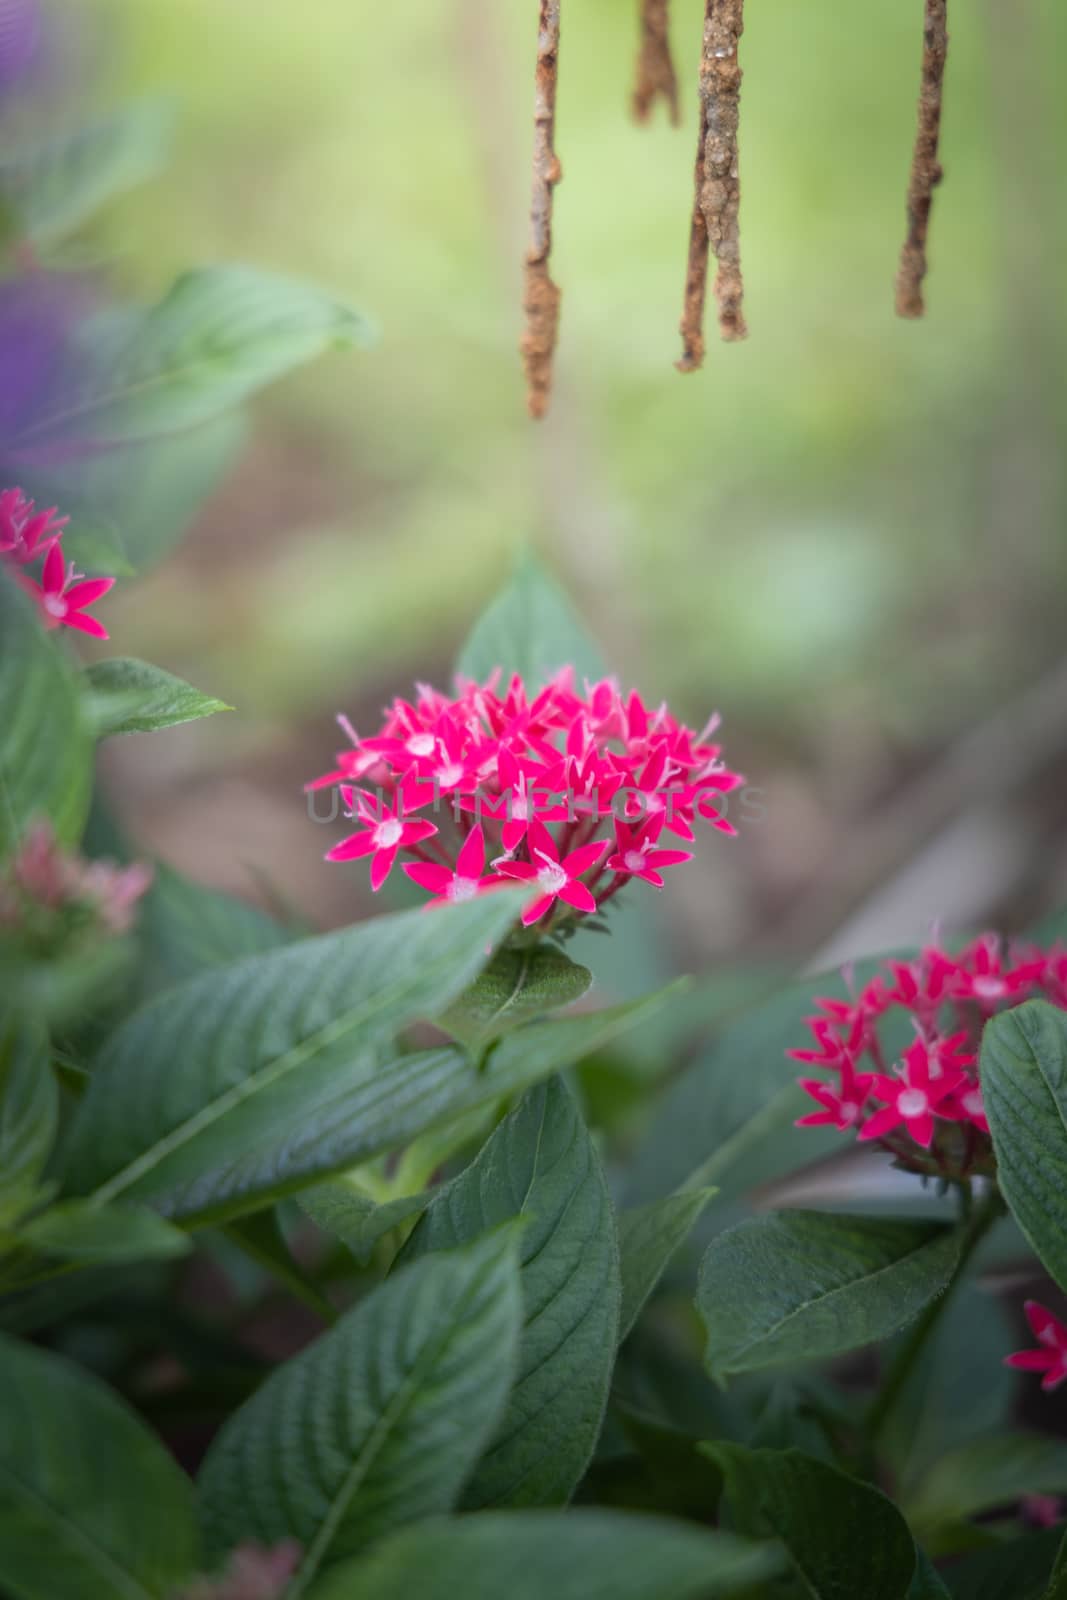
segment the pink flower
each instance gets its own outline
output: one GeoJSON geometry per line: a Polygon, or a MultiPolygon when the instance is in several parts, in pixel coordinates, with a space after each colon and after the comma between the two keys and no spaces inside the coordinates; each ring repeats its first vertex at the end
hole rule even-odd
{"type": "Polygon", "coordinates": [[[326,860],[336,862],[372,856],[370,875],[372,890],[377,893],[388,878],[400,849],[409,849],[436,835],[437,827],[425,819],[407,819],[403,796],[398,791],[392,809],[387,810],[363,792],[342,788],[342,794],[350,808],[354,799],[357,817],[367,826],[348,837],[327,853],[326,860]]]}
{"type": "Polygon", "coordinates": [[[410,879],[436,897],[429,904],[465,902],[484,892],[505,887],[504,879],[498,876],[484,876],[485,846],[483,830],[480,825],[473,828],[459,851],[454,872],[447,865],[431,862],[417,862],[404,865],[403,870],[410,879]]]}
{"type": "Polygon", "coordinates": [[[835,1088],[818,1080],[801,1079],[800,1084],[823,1109],[805,1115],[797,1120],[796,1126],[832,1125],[843,1131],[854,1128],[860,1120],[871,1093],[874,1078],[872,1074],[857,1074],[847,1059],[842,1064],[839,1086],[835,1088]]]}
{"type": "Polygon", "coordinates": [[[1067,1327],[1045,1307],[1036,1301],[1027,1300],[1024,1307],[1028,1322],[1040,1348],[1015,1352],[1004,1359],[1004,1364],[1015,1369],[1044,1373],[1041,1388],[1048,1392],[1057,1389],[1067,1378],[1067,1327]]]}
{"type": "Polygon", "coordinates": [[[660,890],[665,884],[659,869],[692,860],[692,852],[654,848],[664,825],[664,817],[660,815],[649,820],[646,824],[632,829],[618,819],[615,823],[616,851],[607,861],[608,869],[618,873],[636,876],[660,890]]]}
{"type": "Polygon", "coordinates": [[[46,627],[67,626],[104,640],[110,635],[97,619],[86,614],[86,608],[107,593],[114,586],[114,577],[80,581],[73,564],[66,568],[60,544],[53,542],[45,559],[40,583],[22,576],[20,582],[36,601],[46,627]]]}
{"type": "Polygon", "coordinates": [[[888,1102],[884,1108],[873,1115],[860,1129],[859,1140],[864,1141],[882,1137],[902,1125],[917,1143],[929,1150],[933,1140],[935,1112],[942,1102],[965,1081],[961,1071],[951,1069],[945,1070],[923,1040],[918,1038],[903,1054],[903,1068],[897,1076],[874,1074],[870,1090],[874,1098],[888,1102]]]}
{"type": "Polygon", "coordinates": [[[57,518],[55,506],[37,514],[33,500],[27,499],[19,487],[0,491],[0,557],[6,557],[18,565],[24,565],[45,556],[60,538],[70,518],[57,518]]]}
{"type": "Polygon", "coordinates": [[[337,755],[335,769],[308,784],[309,791],[337,784],[365,826],[329,853],[331,861],[373,856],[372,881],[378,888],[399,852],[415,856],[407,875],[437,900],[468,897],[472,883],[486,889],[485,858],[492,859],[489,881],[527,881],[540,889],[525,921],[546,920],[546,933],[599,910],[636,877],[661,887],[661,868],[691,860],[689,850],[661,850],[658,843],[663,828],[691,839],[698,819],[726,832],[725,797],[742,780],[723,765],[719,746],[707,742],[715,721],[699,734],[677,722],[664,705],[651,710],[635,692],[625,698],[612,678],[590,685],[580,695],[569,667],[534,689],[516,675],[504,687],[499,671],[482,683],[460,679],[453,698],[421,683],[412,699],[394,699],[374,733],[362,738],[345,718],[338,718],[352,745],[337,755]],[[370,813],[367,791],[372,784],[384,798],[385,812],[370,813]],[[432,837],[432,858],[419,847],[432,837]]]}
{"type": "Polygon", "coordinates": [[[561,859],[555,842],[544,824],[534,820],[528,831],[533,857],[531,861],[500,860],[494,864],[498,873],[507,878],[536,883],[542,893],[522,912],[522,923],[528,926],[540,920],[552,907],[558,899],[586,914],[596,912],[597,904],[589,888],[578,880],[599,861],[609,844],[606,840],[595,841],[576,848],[561,859]]]}

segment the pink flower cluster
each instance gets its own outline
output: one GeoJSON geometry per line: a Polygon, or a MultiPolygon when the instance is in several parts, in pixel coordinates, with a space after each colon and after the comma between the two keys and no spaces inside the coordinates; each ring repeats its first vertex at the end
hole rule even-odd
{"type": "Polygon", "coordinates": [[[136,904],[152,884],[152,868],[136,863],[123,868],[109,861],[91,861],[61,849],[48,822],[39,822],[29,829],[12,861],[0,876],[0,932],[7,928],[23,931],[31,922],[38,924],[42,913],[58,917],[72,910],[89,912],[100,931],[118,935],[127,932],[133,924],[136,904]]]}
{"type": "Polygon", "coordinates": [[[65,561],[60,542],[70,518],[57,518],[55,507],[39,512],[18,487],[0,491],[0,560],[15,570],[16,582],[33,597],[46,628],[70,627],[101,639],[109,638],[106,628],[86,609],[111,589],[116,579],[110,577],[87,580],[65,561]],[[40,561],[42,565],[38,578],[31,577],[24,569],[40,561]]]}
{"type": "Polygon", "coordinates": [[[1067,949],[1004,949],[996,936],[988,933],[954,954],[932,945],[910,962],[891,961],[851,1000],[818,999],[818,1013],[806,1019],[814,1046],[789,1050],[790,1057],[826,1073],[826,1077],[799,1080],[819,1108],[799,1119],[798,1125],[832,1125],[843,1131],[858,1130],[859,1141],[877,1140],[910,1169],[953,1179],[992,1169],[993,1156],[979,1078],[979,1049],[982,1026],[991,1015],[1037,995],[1067,1010],[1067,949]],[[913,1037],[894,1060],[886,1045],[886,1032],[902,1019],[913,1037]]]}
{"type": "Polygon", "coordinates": [[[726,835],[736,833],[724,814],[724,797],[744,780],[723,765],[718,744],[710,742],[717,718],[699,734],[678,722],[664,706],[650,710],[635,691],[624,697],[614,679],[603,680],[578,693],[569,667],[531,694],[517,675],[501,690],[497,673],[485,685],[461,679],[454,699],[421,684],[413,701],[395,699],[378,734],[363,739],[341,718],[352,747],[338,753],[336,768],[308,786],[310,790],[337,784],[358,829],[328,853],[327,860],[369,859],[371,887],[379,891],[402,854],[404,873],[439,903],[463,901],[515,881],[529,884],[532,897],[521,918],[526,926],[546,920],[545,931],[597,913],[633,878],[661,889],[664,869],[689,861],[693,852],[665,844],[663,834],[690,844],[698,818],[726,835]]]}
{"type": "Polygon", "coordinates": [[[198,1579],[177,1600],[280,1600],[297,1570],[302,1554],[301,1546],[290,1539],[270,1547],[249,1541],[234,1549],[223,1575],[215,1579],[198,1579]]]}

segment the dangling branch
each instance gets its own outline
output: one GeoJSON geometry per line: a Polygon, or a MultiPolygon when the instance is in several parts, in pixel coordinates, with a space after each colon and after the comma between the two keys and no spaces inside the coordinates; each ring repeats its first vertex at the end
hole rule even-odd
{"type": "Polygon", "coordinates": [[[555,119],[561,0],[541,0],[535,88],[533,179],[528,250],[526,254],[524,306],[527,327],[520,344],[527,379],[527,404],[530,415],[538,419],[546,414],[551,394],[553,356],[557,338],[561,295],[548,270],[552,239],[553,192],[563,173],[555,149],[555,119]]]}
{"type": "Polygon", "coordinates": [[[703,327],[708,251],[714,252],[718,265],[714,291],[718,302],[720,332],[725,341],[742,339],[748,334],[742,311],[743,285],[740,265],[738,132],[741,78],[737,47],[743,30],[743,0],[706,0],[700,83],[701,116],[695,179],[695,202],[691,227],[684,310],[681,325],[684,352],[678,370],[693,371],[702,364],[704,349],[703,327]]]}
{"type": "Polygon", "coordinates": [[[925,0],[922,78],[918,109],[918,127],[906,203],[908,229],[900,260],[896,283],[896,312],[900,317],[917,318],[924,314],[922,283],[927,271],[926,246],[933,191],[943,177],[938,151],[944,76],[948,44],[947,21],[947,0],[925,0]]]}
{"type": "Polygon", "coordinates": [[[634,119],[640,123],[648,122],[656,98],[662,96],[667,105],[672,125],[680,125],[678,86],[670,47],[669,28],[669,0],[640,0],[641,43],[637,64],[635,88],[632,102],[634,119]]]}

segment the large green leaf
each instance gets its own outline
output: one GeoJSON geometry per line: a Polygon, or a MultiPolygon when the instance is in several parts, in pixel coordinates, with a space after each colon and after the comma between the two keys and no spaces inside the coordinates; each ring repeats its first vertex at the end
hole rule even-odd
{"type": "MultiPolygon", "coordinates": [[[[1007,1426],[1018,1375],[1003,1365],[1003,1357],[1012,1347],[1013,1328],[1000,1300],[967,1281],[954,1287],[949,1304],[940,1311],[879,1435],[880,1448],[892,1467],[899,1497],[906,1502],[925,1470],[948,1450],[1007,1426]]],[[[893,1353],[886,1351],[887,1364],[893,1353]]]]}
{"type": "Polygon", "coordinates": [[[207,1544],[217,1557],[245,1538],[269,1543],[292,1537],[304,1547],[301,1567],[286,1593],[293,1600],[322,1572],[400,1525],[450,1510],[500,1415],[513,1374],[522,1311],[513,1231],[500,1230],[467,1249],[421,1261],[387,1281],[309,1348],[277,1370],[257,1394],[231,1418],[208,1453],[199,1481],[207,1544]]]}
{"type": "Polygon", "coordinates": [[[992,1018],[984,1030],[979,1068],[998,1166],[998,1184],[1023,1232],[1059,1286],[1067,1290],[1067,1014],[1041,1001],[1032,1001],[992,1018]]]}
{"type": "Polygon", "coordinates": [[[1044,1435],[1019,1432],[989,1435],[969,1442],[944,1455],[921,1480],[906,1506],[910,1520],[918,1530],[931,1530],[1000,1508],[1011,1507],[1026,1494],[1067,1494],[1067,1443],[1044,1435]]]}
{"type": "Polygon", "coordinates": [[[155,866],[152,886],[140,906],[137,929],[142,955],[142,984],[149,993],[171,986],[210,968],[292,943],[294,932],[251,904],[198,883],[160,862],[155,866]]]}
{"type": "Polygon", "coordinates": [[[395,1600],[403,1595],[427,1600],[547,1600],[711,1600],[753,1592],[750,1587],[779,1569],[782,1557],[773,1547],[756,1545],[728,1534],[708,1531],[680,1521],[597,1510],[570,1511],[485,1512],[456,1519],[430,1521],[390,1537],[366,1558],[340,1568],[315,1593],[315,1600],[395,1600]]]}
{"type": "Polygon", "coordinates": [[[590,1461],[603,1416],[614,1361],[620,1304],[620,1275],[613,1211],[602,1169],[572,1092],[558,1078],[531,1091],[498,1128],[473,1164],[436,1196],[406,1244],[401,1261],[455,1247],[514,1217],[528,1220],[521,1241],[524,1322],[515,1385],[499,1429],[467,1488],[463,1502],[468,1508],[560,1504],[568,1500],[590,1461]]]}
{"type": "Polygon", "coordinates": [[[17,1216],[30,1204],[54,1141],[58,1115],[58,1095],[45,1039],[29,1031],[12,1028],[0,1035],[0,1224],[17,1216]]]}
{"type": "Polygon", "coordinates": [[[50,412],[30,415],[11,442],[18,454],[34,454],[58,444],[90,452],[194,428],[236,405],[285,372],[332,347],[346,347],[367,338],[368,328],[362,317],[314,287],[242,266],[203,268],[180,277],[160,304],[144,312],[109,312],[87,325],[62,383],[55,385],[60,398],[50,412]]]}
{"type": "MultiPolygon", "coordinates": [[[[215,1130],[198,1130],[195,1150],[187,1165],[176,1161],[157,1179],[149,1179],[152,1203],[172,1216],[198,1222],[225,1220],[407,1144],[429,1128],[448,1122],[465,1111],[526,1090],[651,1014],[663,999],[659,997],[571,1019],[534,1024],[498,1042],[486,1064],[475,1061],[463,1047],[453,1046],[401,1055],[391,1051],[359,1054],[340,1066],[329,1050],[269,1084],[269,1094],[242,1100],[215,1130]]],[[[418,912],[409,914],[424,927],[431,919],[418,912]]],[[[433,913],[435,928],[448,911],[433,913]]],[[[140,1015],[156,1013],[155,1004],[140,1015]]]]}
{"type": "Polygon", "coordinates": [[[63,842],[70,844],[78,839],[88,811],[92,766],[92,740],[76,678],[67,661],[57,635],[43,631],[30,601],[0,568],[0,860],[12,850],[32,818],[48,819],[63,842]]]}
{"type": "Polygon", "coordinates": [[[308,939],[207,972],[149,1003],[125,1022],[104,1048],[89,1089],[78,1107],[66,1150],[65,1177],[72,1192],[145,1199],[178,1214],[195,1214],[215,1200],[212,1172],[258,1150],[267,1134],[298,1136],[310,1117],[303,1105],[371,1079],[384,1045],[402,1028],[445,1007],[484,964],[488,946],[506,932],[515,915],[516,899],[506,891],[426,916],[417,911],[388,916],[336,933],[308,939]]]}
{"type": "Polygon", "coordinates": [[[190,1484],[165,1450],[137,1418],[100,1383],[56,1355],[0,1337],[0,1363],[4,1376],[4,1398],[0,1413],[0,1580],[14,1600],[160,1600],[197,1567],[197,1544],[190,1484]]]}
{"type": "Polygon", "coordinates": [[[759,1538],[776,1538],[785,1549],[796,1583],[796,1592],[814,1600],[904,1600],[917,1566],[914,1542],[903,1517],[890,1500],[874,1488],[798,1451],[750,1450],[738,1445],[719,1442],[700,1447],[722,1470],[732,1523],[740,1533],[759,1538]]]}
{"type": "Polygon", "coordinates": [[[687,1238],[692,1228],[716,1190],[706,1188],[681,1192],[645,1206],[622,1211],[617,1218],[621,1266],[622,1298],[619,1333],[620,1340],[626,1337],[670,1262],[687,1238]]]}
{"type": "Polygon", "coordinates": [[[599,652],[566,595],[530,554],[522,559],[510,584],[491,602],[474,627],[458,658],[457,672],[482,682],[499,668],[505,679],[518,672],[533,691],[567,665],[574,668],[579,684],[586,678],[596,681],[605,675],[606,669],[599,652]]]}
{"type": "Polygon", "coordinates": [[[1063,1594],[1047,1586],[1061,1536],[1059,1529],[1048,1529],[993,1545],[983,1545],[947,1566],[945,1572],[953,1600],[1063,1600],[1063,1594]]]}
{"type": "Polygon", "coordinates": [[[38,245],[54,242],[77,228],[110,198],[142,182],[160,168],[169,147],[173,118],[168,108],[155,102],[126,106],[93,125],[28,148],[0,162],[0,197],[9,211],[20,234],[38,245]]]}
{"type": "MultiPolygon", "coordinates": [[[[812,1103],[796,1083],[798,1069],[785,1052],[808,1042],[803,1018],[812,1013],[816,996],[844,997],[848,987],[838,974],[825,974],[792,984],[729,1024],[667,1093],[647,1135],[637,1151],[627,1184],[627,1199],[635,1203],[657,1198],[670,1188],[718,1185],[721,1201],[766,1182],[842,1147],[842,1136],[834,1129],[794,1127],[795,1121],[812,1103]]],[[[866,968],[857,977],[864,982],[866,968]]]]}
{"type": "Polygon", "coordinates": [[[232,709],[222,701],[204,694],[161,668],[132,658],[112,658],[93,663],[86,669],[92,718],[98,738],[116,734],[156,731],[232,709]]]}
{"type": "Polygon", "coordinates": [[[730,1374],[830,1357],[888,1337],[907,1324],[947,1286],[960,1253],[957,1232],[934,1223],[896,1221],[797,1210],[756,1216],[721,1234],[710,1246],[701,1264],[697,1303],[708,1332],[706,1360],[710,1374],[719,1381],[730,1374]]]}
{"type": "Polygon", "coordinates": [[[592,974],[551,945],[536,945],[531,947],[501,950],[440,1019],[441,1027],[474,1049],[548,1011],[563,1007],[584,996],[592,982],[592,974]]]}

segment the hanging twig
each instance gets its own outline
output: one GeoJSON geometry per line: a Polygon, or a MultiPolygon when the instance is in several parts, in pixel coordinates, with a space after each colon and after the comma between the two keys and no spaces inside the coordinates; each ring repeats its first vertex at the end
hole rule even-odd
{"type": "Polygon", "coordinates": [[[672,124],[678,126],[680,122],[678,87],[670,46],[669,29],[669,0],[640,0],[641,43],[637,62],[636,79],[633,97],[633,115],[639,123],[647,122],[657,97],[662,96],[668,107],[672,124]]]}
{"type": "Polygon", "coordinates": [[[743,285],[740,265],[738,132],[741,76],[737,49],[743,29],[743,0],[706,0],[700,83],[701,118],[695,177],[695,203],[691,227],[684,310],[681,325],[684,352],[678,370],[693,371],[702,364],[704,349],[703,327],[708,251],[715,253],[718,267],[714,290],[718,302],[720,331],[724,340],[734,341],[748,334],[742,311],[743,285]]]}
{"type": "Polygon", "coordinates": [[[924,314],[922,283],[927,271],[926,244],[934,188],[940,183],[943,175],[938,153],[944,75],[948,44],[947,21],[947,0],[925,0],[922,78],[918,109],[918,127],[906,203],[908,229],[900,260],[896,283],[896,312],[900,317],[917,318],[924,314]]]}
{"type": "Polygon", "coordinates": [[[555,149],[555,118],[560,19],[560,0],[541,0],[535,94],[533,177],[529,239],[526,257],[524,305],[526,328],[520,346],[526,370],[528,411],[538,419],[547,413],[551,392],[553,355],[557,338],[561,295],[548,270],[552,238],[553,191],[563,174],[555,149]]]}

